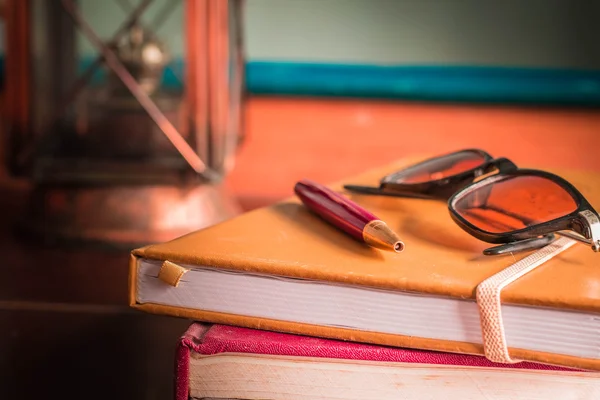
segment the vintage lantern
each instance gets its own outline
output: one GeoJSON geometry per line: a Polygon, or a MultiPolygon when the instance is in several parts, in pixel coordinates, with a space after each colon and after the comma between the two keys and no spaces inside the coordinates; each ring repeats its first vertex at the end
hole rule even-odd
{"type": "Polygon", "coordinates": [[[6,93],[8,132],[7,158],[12,175],[30,178],[32,188],[29,208],[22,225],[24,232],[55,242],[97,242],[127,248],[146,243],[166,240],[226,219],[239,212],[236,202],[225,192],[223,180],[231,169],[243,134],[242,120],[244,75],[242,16],[243,0],[6,0],[6,93]]]}

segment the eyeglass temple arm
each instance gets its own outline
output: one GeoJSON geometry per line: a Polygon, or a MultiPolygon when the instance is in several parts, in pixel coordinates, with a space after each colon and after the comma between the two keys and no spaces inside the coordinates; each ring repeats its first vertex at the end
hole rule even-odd
{"type": "MultiPolygon", "coordinates": [[[[549,234],[538,238],[527,239],[515,242],[508,243],[488,248],[484,250],[484,255],[499,255],[509,253],[516,253],[522,251],[528,251],[543,247],[551,243],[555,238],[555,234],[549,234]]],[[[591,240],[585,238],[574,232],[568,231],[558,231],[556,234],[573,239],[585,244],[589,245],[593,244],[591,240]]]]}
{"type": "Polygon", "coordinates": [[[562,236],[567,237],[588,245],[592,245],[592,241],[574,232],[568,231],[558,231],[556,233],[562,236]]]}
{"type": "Polygon", "coordinates": [[[403,192],[398,192],[390,190],[386,190],[380,187],[367,186],[348,184],[342,186],[346,190],[358,194],[376,195],[396,197],[416,198],[427,199],[431,199],[434,197],[419,193],[403,192]]]}
{"type": "Polygon", "coordinates": [[[552,234],[545,235],[541,237],[526,239],[514,242],[507,243],[488,248],[483,251],[484,255],[500,255],[510,253],[517,253],[523,251],[528,251],[544,247],[552,242],[556,239],[556,235],[552,234]]]}

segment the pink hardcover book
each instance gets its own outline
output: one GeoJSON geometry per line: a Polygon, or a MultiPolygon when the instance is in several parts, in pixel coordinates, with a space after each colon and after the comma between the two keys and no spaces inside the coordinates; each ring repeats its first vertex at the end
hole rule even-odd
{"type": "Polygon", "coordinates": [[[555,366],[525,362],[508,365],[493,363],[481,356],[417,350],[364,344],[228,326],[193,323],[181,338],[177,350],[175,382],[175,400],[202,399],[256,399],[279,400],[332,399],[380,399],[431,400],[473,399],[503,400],[566,399],[591,400],[600,398],[600,373],[563,368],[555,366]]]}

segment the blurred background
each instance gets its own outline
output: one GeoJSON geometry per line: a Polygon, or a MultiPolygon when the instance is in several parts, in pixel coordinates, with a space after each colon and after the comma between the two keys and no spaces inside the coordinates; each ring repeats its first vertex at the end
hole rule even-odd
{"type": "Polygon", "coordinates": [[[141,314],[128,308],[128,254],[135,247],[169,239],[291,196],[294,183],[304,177],[327,183],[406,156],[438,154],[468,147],[479,147],[496,156],[509,157],[522,167],[600,171],[595,142],[600,128],[600,48],[597,44],[599,1],[538,0],[522,1],[452,0],[2,0],[1,41],[0,248],[3,258],[0,285],[0,399],[20,399],[57,395],[63,398],[164,399],[171,397],[175,343],[190,321],[141,314]]]}

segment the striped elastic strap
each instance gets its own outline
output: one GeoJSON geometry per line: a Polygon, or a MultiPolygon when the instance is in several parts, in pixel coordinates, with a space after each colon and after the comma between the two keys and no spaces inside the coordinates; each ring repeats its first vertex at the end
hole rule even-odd
{"type": "Polygon", "coordinates": [[[520,361],[511,358],[507,347],[501,311],[501,292],[503,288],[534,269],[575,244],[574,240],[565,237],[561,237],[555,241],[487,279],[479,284],[476,291],[476,300],[479,308],[485,358],[493,362],[504,363],[516,363],[520,361]]]}

